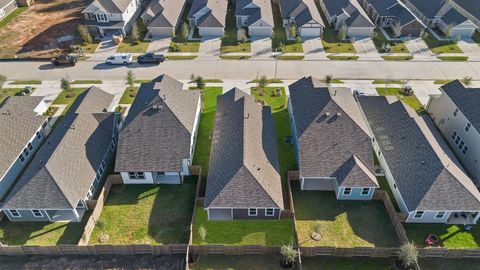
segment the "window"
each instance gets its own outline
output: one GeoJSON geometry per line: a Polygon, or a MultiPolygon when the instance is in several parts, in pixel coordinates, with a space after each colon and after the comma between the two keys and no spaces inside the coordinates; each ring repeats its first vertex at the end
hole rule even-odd
{"type": "Polygon", "coordinates": [[[343,195],[350,195],[351,193],[351,188],[344,188],[343,193],[343,195]]]}
{"type": "Polygon", "coordinates": [[[466,144],[462,150],[462,153],[465,154],[467,153],[468,149],[469,149],[467,145],[466,144]]]}
{"type": "Polygon", "coordinates": [[[141,180],[144,180],[145,178],[144,172],[138,172],[137,174],[137,178],[141,180]]]}
{"type": "Polygon", "coordinates": [[[26,147],[23,151],[23,154],[26,156],[24,157],[28,157],[30,153],[27,149],[26,147]]]}
{"type": "Polygon", "coordinates": [[[451,140],[455,140],[456,136],[457,136],[457,132],[455,130],[452,134],[451,138],[453,139],[451,140]]]}
{"type": "Polygon", "coordinates": [[[36,217],[43,217],[43,215],[41,211],[39,210],[31,210],[31,211],[35,218],[36,217]]]}
{"type": "Polygon", "coordinates": [[[24,163],[25,159],[24,155],[23,154],[23,153],[19,155],[19,160],[20,158],[21,163],[24,163]]]}
{"type": "Polygon", "coordinates": [[[462,140],[459,145],[460,146],[458,146],[461,150],[465,144],[464,144],[463,140],[462,140]]]}
{"type": "Polygon", "coordinates": [[[96,182],[99,182],[100,178],[100,174],[98,173],[97,172],[95,179],[96,182]]]}
{"type": "Polygon", "coordinates": [[[83,200],[80,200],[77,205],[77,208],[85,208],[85,205],[83,200]]]}
{"type": "Polygon", "coordinates": [[[104,14],[97,14],[97,21],[102,22],[106,22],[108,21],[106,15],[104,14]]]}
{"type": "Polygon", "coordinates": [[[438,219],[443,219],[443,218],[445,214],[445,212],[440,211],[438,212],[437,213],[435,218],[438,219]]]}
{"type": "Polygon", "coordinates": [[[424,211],[416,211],[415,216],[414,214],[414,218],[418,219],[423,217],[424,211]]]}
{"type": "Polygon", "coordinates": [[[128,172],[128,175],[130,179],[135,179],[136,177],[136,176],[135,172],[128,172]]]}
{"type": "Polygon", "coordinates": [[[36,137],[39,141],[42,137],[42,134],[41,133],[37,131],[36,133],[36,137]]]}
{"type": "Polygon", "coordinates": [[[274,216],[275,210],[272,208],[267,208],[265,211],[265,216],[274,216]]]}
{"type": "Polygon", "coordinates": [[[12,217],[21,217],[20,213],[16,210],[9,210],[10,213],[12,217]]]}
{"type": "Polygon", "coordinates": [[[471,127],[471,123],[468,122],[465,127],[465,131],[468,132],[471,127]]]}
{"type": "Polygon", "coordinates": [[[145,178],[144,172],[129,172],[129,178],[135,180],[144,180],[145,178]]]}
{"type": "Polygon", "coordinates": [[[361,194],[362,195],[368,195],[370,191],[370,188],[363,188],[361,194]]]}
{"type": "Polygon", "coordinates": [[[0,18],[3,18],[6,14],[4,9],[0,9],[0,18]]]}
{"type": "Polygon", "coordinates": [[[33,146],[29,141],[28,146],[28,148],[31,152],[33,150],[33,146]]]}
{"type": "Polygon", "coordinates": [[[249,208],[248,211],[248,216],[257,216],[257,209],[255,208],[249,208]]]}
{"type": "Polygon", "coordinates": [[[102,169],[105,169],[106,168],[106,164],[105,161],[102,161],[101,166],[102,169]]]}
{"type": "Polygon", "coordinates": [[[395,183],[393,185],[394,189],[397,189],[397,187],[395,183]]]}
{"type": "Polygon", "coordinates": [[[455,141],[455,144],[458,145],[458,144],[461,139],[461,138],[462,137],[458,136],[455,141]]]}
{"type": "Polygon", "coordinates": [[[456,108],[453,113],[453,116],[456,117],[458,113],[459,109],[458,111],[458,108],[456,108]]]}
{"type": "Polygon", "coordinates": [[[87,195],[89,198],[93,197],[95,191],[95,187],[93,185],[91,186],[90,187],[87,195]]]}

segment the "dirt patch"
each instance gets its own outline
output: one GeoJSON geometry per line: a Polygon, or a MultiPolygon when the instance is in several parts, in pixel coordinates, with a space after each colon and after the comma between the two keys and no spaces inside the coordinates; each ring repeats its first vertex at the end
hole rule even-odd
{"type": "Polygon", "coordinates": [[[25,57],[41,58],[42,57],[49,57],[62,51],[68,49],[70,44],[78,42],[78,37],[76,31],[77,27],[81,22],[81,11],[92,1],[86,0],[37,0],[34,5],[14,19],[6,26],[0,30],[0,58],[25,57]]]}

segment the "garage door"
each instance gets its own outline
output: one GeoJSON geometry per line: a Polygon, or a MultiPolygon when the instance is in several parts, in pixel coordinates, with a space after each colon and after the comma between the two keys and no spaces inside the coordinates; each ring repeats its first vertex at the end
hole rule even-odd
{"type": "Polygon", "coordinates": [[[199,33],[201,37],[221,37],[223,34],[223,28],[205,27],[199,27],[199,33]]]}
{"type": "Polygon", "coordinates": [[[355,27],[350,27],[347,34],[350,37],[356,37],[354,38],[363,37],[369,37],[372,35],[373,29],[374,28],[368,27],[369,28],[355,27]]]}
{"type": "Polygon", "coordinates": [[[451,37],[454,38],[458,36],[461,36],[463,38],[469,38],[473,35],[474,29],[470,28],[463,28],[459,29],[456,28],[452,29],[452,33],[451,37]]]}
{"type": "Polygon", "coordinates": [[[321,32],[321,28],[300,28],[300,35],[303,37],[319,37],[321,32]]]}
{"type": "Polygon", "coordinates": [[[173,32],[173,28],[171,27],[162,27],[164,28],[158,27],[149,27],[148,29],[150,34],[152,38],[165,37],[171,37],[173,32]]]}
{"type": "Polygon", "coordinates": [[[209,211],[209,214],[210,220],[231,220],[231,209],[213,209],[211,208],[207,211],[209,211]]]}
{"type": "Polygon", "coordinates": [[[254,38],[254,37],[258,37],[262,38],[267,37],[271,37],[273,29],[270,27],[260,27],[256,28],[254,27],[250,27],[249,30],[249,35],[254,38]]]}
{"type": "Polygon", "coordinates": [[[334,189],[332,181],[334,181],[332,179],[312,178],[304,178],[303,181],[303,190],[322,190],[333,191],[334,189]]]}

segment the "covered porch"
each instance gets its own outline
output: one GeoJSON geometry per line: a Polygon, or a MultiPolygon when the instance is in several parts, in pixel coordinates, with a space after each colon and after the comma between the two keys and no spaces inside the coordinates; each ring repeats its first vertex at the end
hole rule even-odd
{"type": "Polygon", "coordinates": [[[480,218],[479,212],[452,212],[448,218],[446,222],[448,224],[455,224],[459,225],[470,224],[476,224],[478,220],[479,216],[480,218]]]}
{"type": "Polygon", "coordinates": [[[86,209],[61,209],[59,210],[46,210],[51,222],[80,222],[83,216],[86,211],[86,209]]]}

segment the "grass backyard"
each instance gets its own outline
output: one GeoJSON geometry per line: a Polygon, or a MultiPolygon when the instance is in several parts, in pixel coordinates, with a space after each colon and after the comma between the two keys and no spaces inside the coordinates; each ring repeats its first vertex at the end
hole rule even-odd
{"type": "Polygon", "coordinates": [[[188,269],[197,270],[242,270],[246,269],[253,270],[264,270],[269,269],[273,270],[278,269],[278,270],[282,269],[279,264],[280,259],[281,259],[279,255],[272,255],[268,256],[254,255],[234,256],[216,255],[211,255],[205,256],[201,255],[196,263],[190,264],[188,269]]]}
{"type": "Polygon", "coordinates": [[[302,257],[302,269],[307,270],[315,270],[319,269],[326,270],[393,270],[395,269],[394,265],[393,260],[386,258],[367,258],[357,257],[353,258],[331,257],[325,257],[319,256],[317,257],[302,257]]]}
{"type": "Polygon", "coordinates": [[[389,87],[391,88],[376,88],[377,93],[381,96],[396,96],[398,99],[403,101],[412,108],[419,113],[423,113],[426,111],[425,110],[423,106],[415,95],[407,96],[402,94],[401,89],[399,88],[395,88],[389,87]]]}
{"type": "Polygon", "coordinates": [[[440,239],[440,246],[451,248],[480,248],[480,226],[473,226],[473,229],[469,232],[464,230],[462,225],[433,224],[413,224],[409,223],[404,225],[408,238],[415,243],[417,247],[425,247],[425,240],[429,234],[436,234],[440,239]]]}
{"type": "Polygon", "coordinates": [[[433,35],[426,33],[423,39],[429,48],[433,53],[463,53],[459,47],[452,41],[448,40],[440,40],[436,39],[433,35]]]}
{"type": "Polygon", "coordinates": [[[99,220],[103,222],[104,228],[95,227],[92,233],[89,244],[174,244],[187,243],[189,235],[189,227],[193,211],[197,179],[196,177],[185,177],[183,185],[123,185],[113,186],[108,197],[99,220]],[[99,241],[102,234],[109,235],[109,241],[102,243],[99,241]]]}
{"type": "Polygon", "coordinates": [[[356,53],[356,51],[352,43],[349,41],[344,42],[339,40],[337,36],[339,34],[331,28],[325,28],[323,34],[322,43],[326,53],[356,53]]]}
{"type": "Polygon", "coordinates": [[[279,5],[276,3],[272,3],[272,7],[274,22],[274,27],[273,31],[274,31],[272,42],[272,50],[278,52],[280,51],[284,53],[303,53],[303,47],[301,43],[299,43],[295,40],[287,40],[287,37],[285,29],[283,26],[279,5]]]}
{"type": "Polygon", "coordinates": [[[348,247],[372,247],[376,246],[385,247],[393,247],[398,246],[398,241],[387,212],[382,202],[378,201],[344,201],[336,200],[334,192],[326,191],[301,191],[298,183],[292,183],[292,189],[297,225],[299,246],[325,246],[348,247]],[[310,238],[312,227],[317,220],[321,225],[321,240],[315,241],[310,238]]]}
{"type": "Polygon", "coordinates": [[[51,246],[62,244],[72,244],[76,245],[80,239],[83,233],[84,227],[89,215],[85,212],[82,222],[65,223],[61,222],[52,223],[46,222],[10,222],[6,217],[0,223],[0,243],[7,245],[28,245],[51,246]]]}
{"type": "Polygon", "coordinates": [[[77,97],[87,89],[88,88],[71,88],[71,89],[67,91],[63,90],[57,97],[53,102],[54,105],[67,105],[65,109],[63,110],[62,115],[66,114],[68,110],[71,106],[77,97]]]}
{"type": "Polygon", "coordinates": [[[136,42],[131,38],[131,33],[127,34],[127,36],[124,40],[118,47],[117,52],[122,53],[145,53],[147,50],[149,45],[149,41],[144,41],[144,39],[147,33],[147,30],[141,18],[139,18],[136,22],[139,32],[140,40],[136,42]]]}
{"type": "Polygon", "coordinates": [[[6,98],[10,96],[14,96],[23,91],[23,88],[1,88],[0,91],[0,103],[2,103],[6,98]]]}
{"type": "Polygon", "coordinates": [[[380,30],[376,29],[373,36],[372,40],[378,52],[383,53],[385,52],[383,48],[384,45],[388,44],[390,47],[390,53],[409,53],[409,51],[404,42],[399,41],[391,42],[393,41],[388,41],[380,30]]]}
{"type": "Polygon", "coordinates": [[[139,90],[139,87],[127,87],[124,92],[119,102],[119,104],[132,104],[139,90]]]}
{"type": "Polygon", "coordinates": [[[251,42],[239,42],[237,39],[237,33],[235,11],[235,1],[228,1],[228,6],[227,11],[225,32],[223,38],[222,36],[220,52],[223,53],[231,53],[233,52],[246,53],[251,51],[251,42]]]}
{"type": "Polygon", "coordinates": [[[254,245],[279,246],[286,244],[293,243],[294,239],[293,226],[293,220],[289,219],[273,220],[241,220],[219,221],[208,221],[207,212],[201,207],[197,207],[195,222],[193,229],[193,244],[197,245],[204,244],[244,245],[254,245]],[[208,231],[204,242],[199,235],[199,229],[202,225],[208,231]]]}

